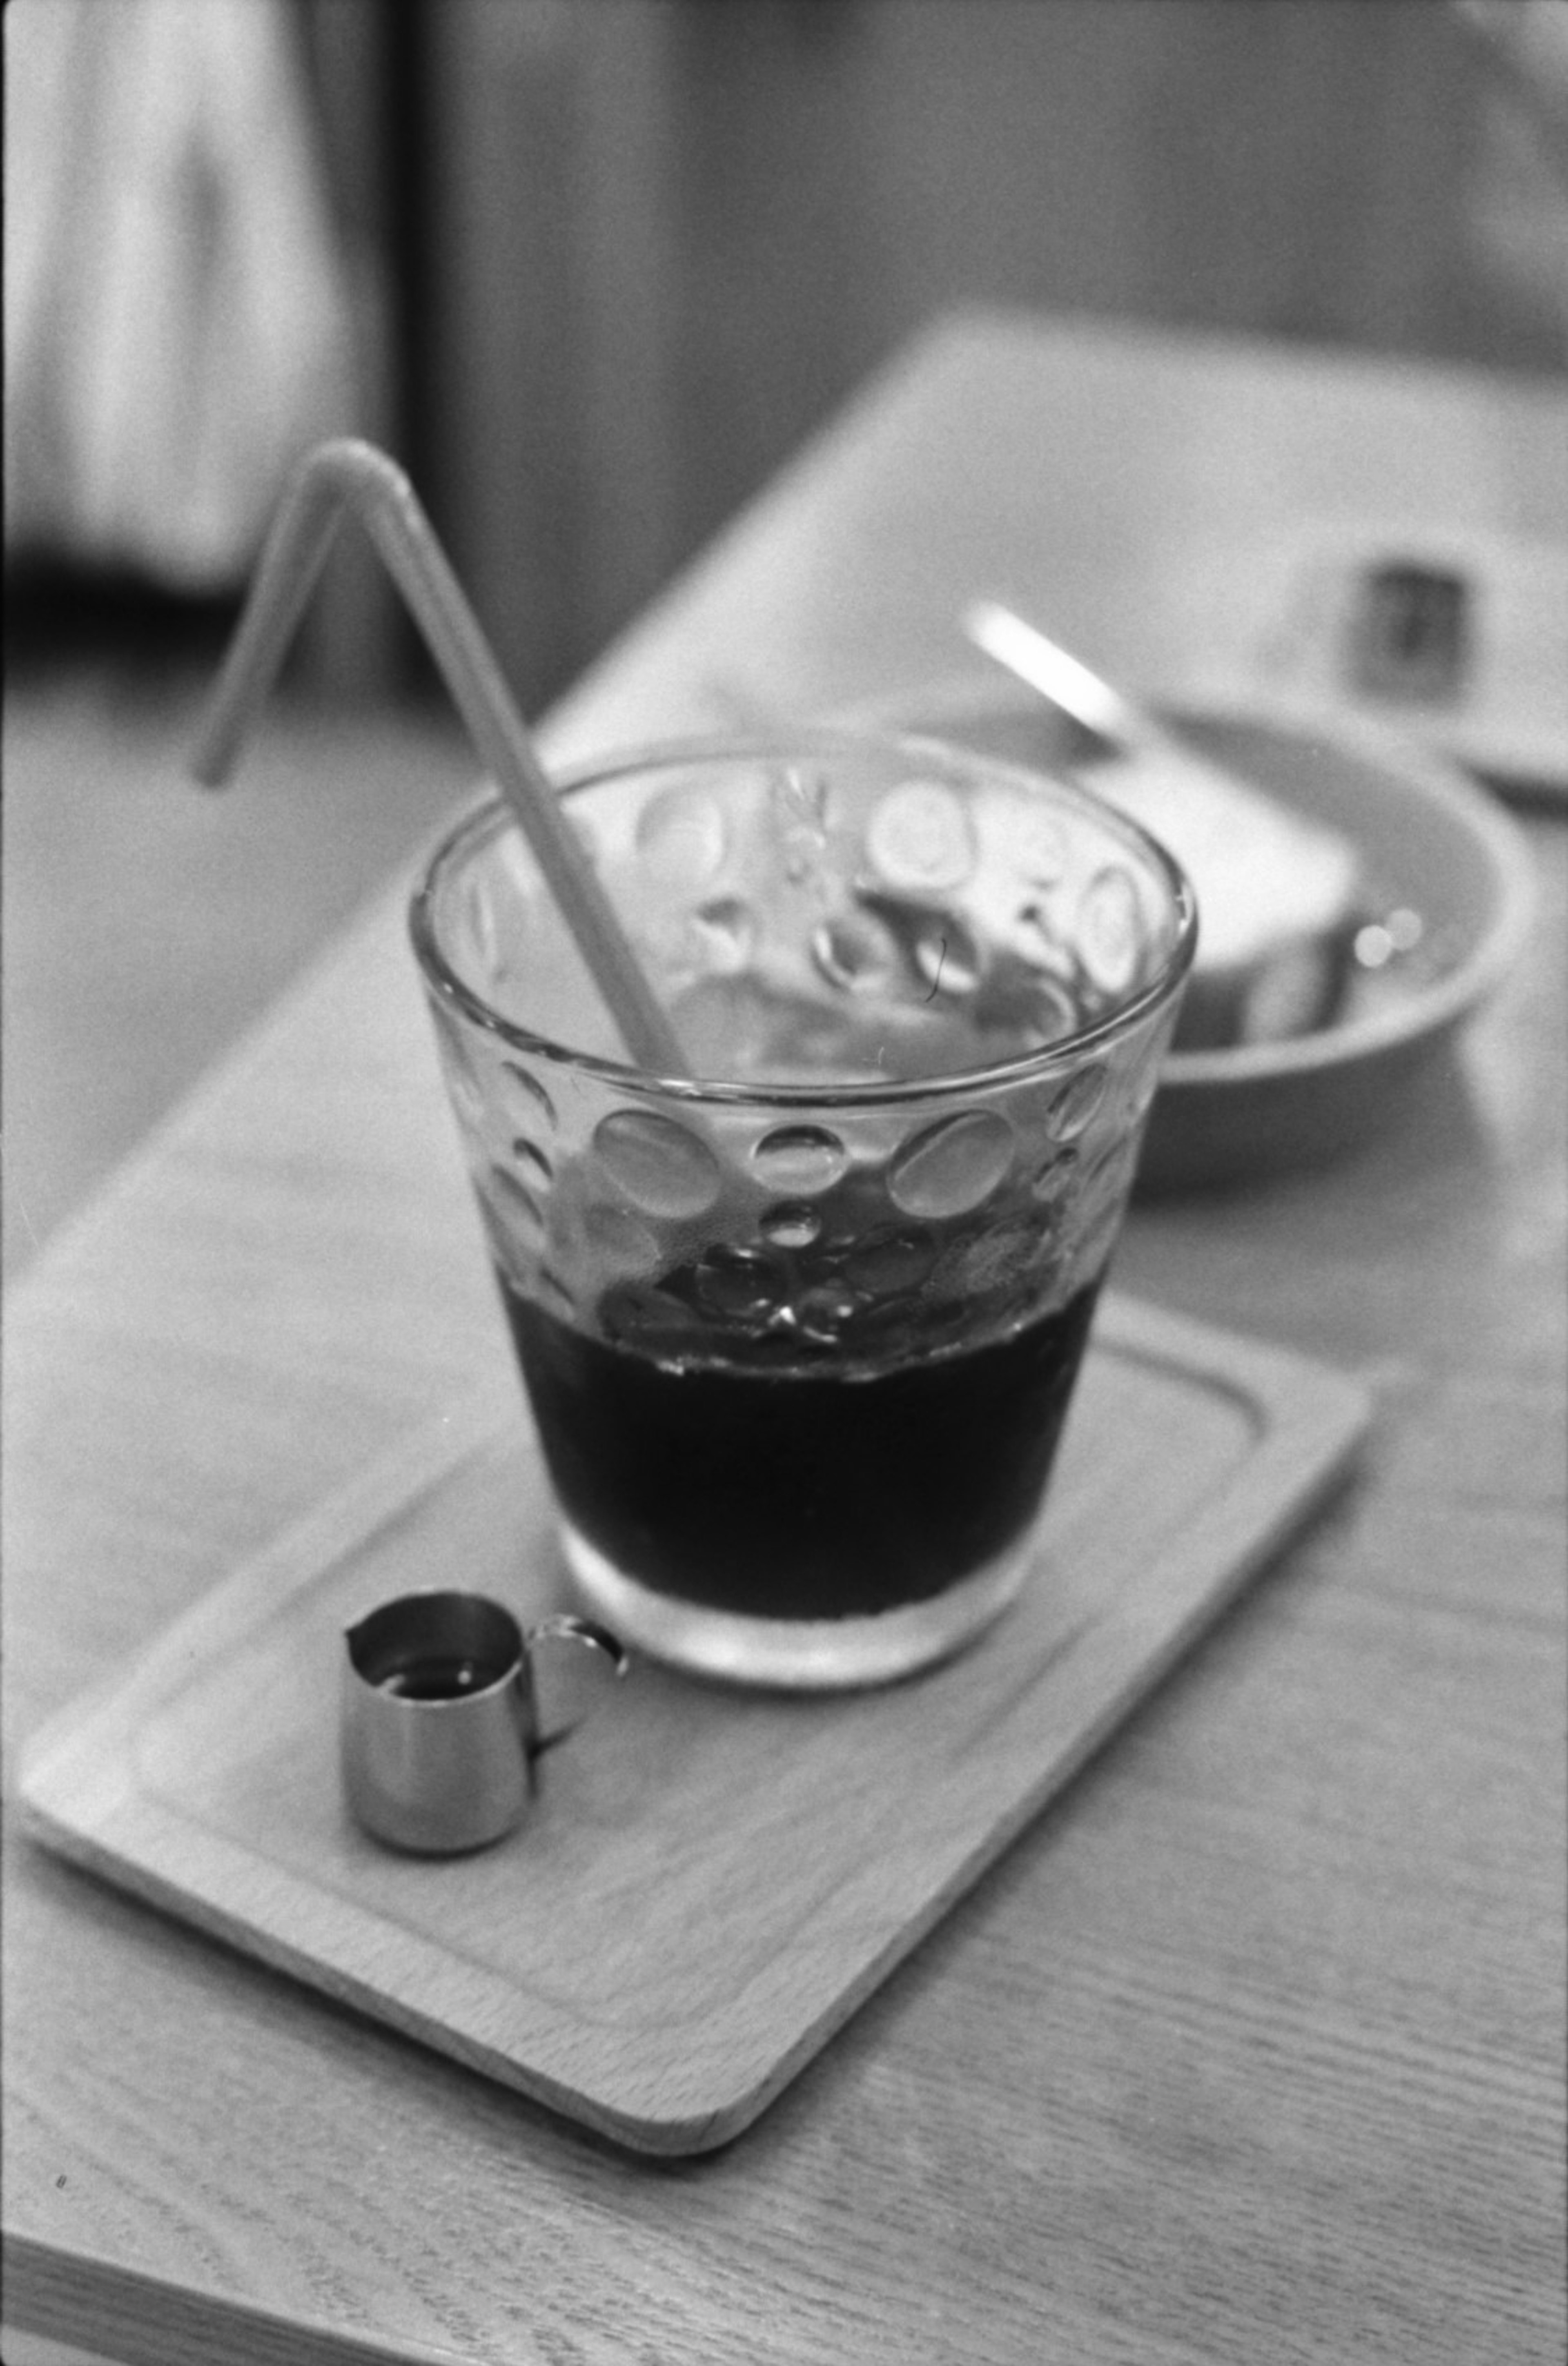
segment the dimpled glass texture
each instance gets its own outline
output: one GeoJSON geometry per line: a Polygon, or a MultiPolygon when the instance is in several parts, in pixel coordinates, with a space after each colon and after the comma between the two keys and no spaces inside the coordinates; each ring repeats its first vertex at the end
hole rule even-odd
{"type": "Polygon", "coordinates": [[[1196,932],[1190,895],[1167,857],[1134,828],[1070,785],[935,744],[807,734],[785,744],[694,744],[622,760],[564,783],[566,803],[685,1051],[694,1077],[660,1080],[633,1071],[516,828],[498,804],[472,814],[437,851],[413,905],[412,926],[446,1076],[495,1267],[509,1301],[540,1309],[578,1336],[677,1369],[862,1379],[1008,1336],[1099,1281],[1119,1225],[1196,932]]]}

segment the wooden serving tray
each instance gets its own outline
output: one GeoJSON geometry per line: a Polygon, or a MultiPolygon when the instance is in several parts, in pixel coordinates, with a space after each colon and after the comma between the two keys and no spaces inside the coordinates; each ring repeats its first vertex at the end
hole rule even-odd
{"type": "Polygon", "coordinates": [[[177,1915],[636,2149],[668,2155],[705,2150],[741,2131],[1032,1817],[1282,1541],[1345,1463],[1369,1417],[1364,1389],[1315,1365],[1110,1297],[1102,1303],[1023,1598],[979,1644],[944,1668],[883,1691],[833,1698],[739,1695],[641,1663],[598,1718],[544,1758],[536,1808],[520,1831],[482,1854],[437,1862],[398,1857],[365,1839],[342,1808],[336,1758],[342,1628],[375,1602],[412,1587],[456,1583],[495,1594],[528,1620],[569,1599],[541,1465],[514,1391],[477,1400],[323,1507],[179,1619],[130,1673],[66,1714],[43,1734],[23,1771],[24,1813],[49,1844],[177,1915]]]}

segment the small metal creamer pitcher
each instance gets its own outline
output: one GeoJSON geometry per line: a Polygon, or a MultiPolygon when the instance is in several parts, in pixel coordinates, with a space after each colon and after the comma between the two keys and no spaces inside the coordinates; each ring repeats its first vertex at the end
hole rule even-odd
{"type": "Polygon", "coordinates": [[[505,1606],[482,1594],[447,1590],[407,1594],[379,1606],[344,1629],[341,1737],[343,1781],[348,1807],[363,1829],[382,1843],[420,1855],[448,1855],[481,1848],[502,1838],[523,1820],[535,1797],[538,1757],[580,1725],[629,1665],[626,1653],[608,1629],[570,1615],[554,1616],[525,1630],[505,1606]],[[546,1724],[540,1710],[535,1662],[540,1653],[557,1669],[568,1696],[546,1724]]]}

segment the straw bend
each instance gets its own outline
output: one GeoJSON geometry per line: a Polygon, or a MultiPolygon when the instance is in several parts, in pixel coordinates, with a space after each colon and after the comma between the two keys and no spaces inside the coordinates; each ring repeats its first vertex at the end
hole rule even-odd
{"type": "Polygon", "coordinates": [[[415,616],[485,767],[510,804],[635,1061],[660,1076],[686,1076],[691,1071],[672,1026],[655,997],[580,839],[565,817],[487,642],[403,470],[378,447],[351,437],[321,445],[301,463],[269,534],[242,619],[220,675],[191,759],[195,776],[209,787],[220,784],[233,769],[242,743],[273,682],[321,569],[344,508],[359,516],[415,616]]]}
{"type": "Polygon", "coordinates": [[[415,501],[407,479],[390,457],[365,441],[344,438],[321,445],[302,462],[274,520],[241,622],[225,659],[190,760],[193,775],[206,786],[220,786],[234,770],[244,738],[271,687],[332,546],[343,507],[352,496],[368,521],[375,506],[415,501]]]}

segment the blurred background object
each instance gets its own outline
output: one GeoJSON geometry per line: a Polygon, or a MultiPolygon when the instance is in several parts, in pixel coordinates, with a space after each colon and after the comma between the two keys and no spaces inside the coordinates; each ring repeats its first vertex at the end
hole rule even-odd
{"type": "MultiPolygon", "coordinates": [[[[329,127],[318,103],[296,0],[17,0],[6,12],[5,468],[7,626],[38,641],[136,608],[193,621],[234,601],[288,468],[325,434],[382,427],[387,335],[380,258],[325,168],[329,127]]],[[[358,6],[322,13],[320,24],[352,30],[357,51],[372,18],[358,6]]],[[[374,581],[362,564],[353,598],[375,603],[374,581]]]]}
{"type": "MultiPolygon", "coordinates": [[[[1556,0],[14,0],[6,11],[6,566],[18,629],[36,603],[16,563],[50,557],[177,593],[233,592],[291,455],[318,434],[355,428],[388,444],[411,470],[525,704],[547,701],[902,340],[942,307],[1001,302],[1539,371],[1568,367],[1568,8],[1556,0]]],[[[372,689],[423,680],[416,654],[367,565],[344,551],[310,653],[329,686],[372,689]]]]}
{"type": "Polygon", "coordinates": [[[15,0],[7,18],[6,335],[10,371],[5,443],[7,539],[198,591],[231,585],[246,567],[288,460],[352,416],[351,308],[291,46],[291,24],[277,0],[145,0],[107,10],[91,0],[15,0]]]}
{"type": "Polygon", "coordinates": [[[354,430],[395,439],[394,276],[388,187],[400,140],[389,67],[397,6],[332,0],[12,0],[4,13],[6,155],[5,1263],[11,1274],[291,975],[470,776],[445,726],[384,705],[408,673],[389,587],[367,548],[341,548],[313,607],[294,682],[316,693],[307,710],[281,716],[247,798],[203,799],[184,772],[196,702],[230,626],[260,536],[295,458],[322,435],[354,430]],[[333,765],[332,799],[318,796],[307,756],[333,765]]]}
{"type": "Polygon", "coordinates": [[[1562,170],[1562,0],[11,0],[6,10],[6,587],[7,1263],[22,1257],[383,872],[434,827],[473,769],[412,633],[363,538],[342,537],[306,626],[274,748],[230,803],[198,798],[182,772],[194,712],[292,457],[322,434],[367,434],[408,468],[525,711],[535,715],[913,332],[946,308],[996,305],[1535,373],[1568,368],[1568,204],[1562,170]],[[316,729],[331,738],[333,797],[307,797],[288,757],[316,729]]]}
{"type": "Polygon", "coordinates": [[[418,403],[433,508],[516,676],[536,697],[557,686],[918,325],[944,306],[1008,303],[1535,371],[1568,363],[1562,290],[1568,221],[1561,189],[1499,189],[1498,111],[1518,111],[1463,17],[1428,0],[445,0],[423,16],[429,240],[418,403]],[[1529,275],[1501,264],[1492,226],[1502,209],[1559,269],[1529,275]]]}
{"type": "Polygon", "coordinates": [[[1568,8],[1559,0],[1455,0],[1461,23],[1472,38],[1478,65],[1492,85],[1482,102],[1478,161],[1472,186],[1472,236],[1484,271],[1527,315],[1557,322],[1561,352],[1568,352],[1568,8]]]}

